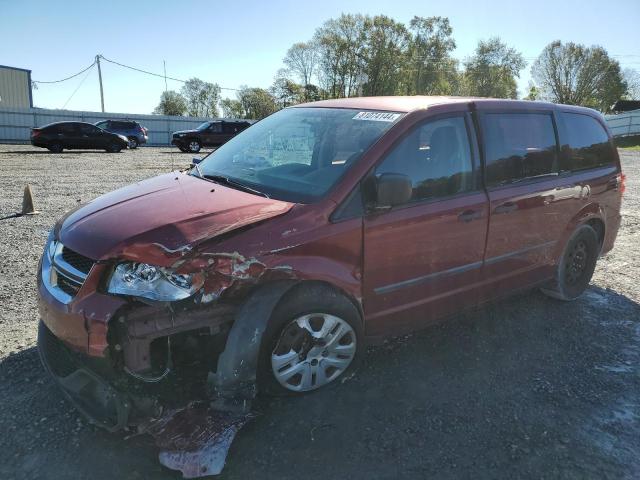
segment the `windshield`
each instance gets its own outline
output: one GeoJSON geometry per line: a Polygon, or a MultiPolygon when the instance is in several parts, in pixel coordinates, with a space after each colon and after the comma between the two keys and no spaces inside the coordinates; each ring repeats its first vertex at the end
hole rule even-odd
{"type": "Polygon", "coordinates": [[[211,122],[205,122],[198,126],[196,130],[201,131],[205,130],[209,127],[210,123],[211,122]]]}
{"type": "Polygon", "coordinates": [[[379,138],[401,117],[400,113],[363,111],[348,109],[310,108],[290,108],[278,112],[257,123],[235,137],[208,156],[199,166],[204,176],[222,176],[251,187],[274,198],[301,203],[313,202],[323,196],[361,156],[379,138]]]}

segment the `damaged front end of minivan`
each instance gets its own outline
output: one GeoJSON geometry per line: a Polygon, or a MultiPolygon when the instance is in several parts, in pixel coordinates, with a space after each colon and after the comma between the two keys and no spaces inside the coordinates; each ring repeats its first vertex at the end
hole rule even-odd
{"type": "MultiPolygon", "coordinates": [[[[216,212],[199,213],[188,221],[172,223],[162,236],[163,225],[137,225],[136,235],[110,232],[104,217],[98,223],[94,217],[117,215],[117,201],[110,202],[108,207],[90,204],[64,218],[51,233],[41,260],[38,278],[40,315],[39,348],[43,363],[69,398],[91,422],[110,431],[134,428],[152,434],[163,451],[160,462],[191,476],[219,473],[234,433],[251,417],[251,403],[257,392],[256,375],[262,335],[275,305],[285,292],[298,282],[300,275],[286,263],[287,248],[275,248],[265,232],[252,232],[267,219],[287,213],[293,206],[284,202],[252,200],[253,205],[238,214],[216,207],[216,212]],[[203,217],[214,218],[218,231],[200,229],[203,217]],[[87,242],[86,232],[91,232],[98,240],[111,236],[112,242],[87,242]],[[176,451],[175,438],[180,430],[183,438],[176,451]],[[237,249],[254,253],[245,257],[237,249]]],[[[187,175],[178,174],[178,181],[192,181],[187,175]]],[[[124,229],[135,228],[128,222],[124,229]]]]}

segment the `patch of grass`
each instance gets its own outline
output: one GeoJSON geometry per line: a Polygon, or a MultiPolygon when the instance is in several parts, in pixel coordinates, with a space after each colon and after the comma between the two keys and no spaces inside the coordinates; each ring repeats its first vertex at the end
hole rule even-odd
{"type": "Polygon", "coordinates": [[[640,135],[634,135],[636,136],[620,137],[615,139],[615,142],[618,147],[619,148],[636,151],[640,151],[640,135]]]}

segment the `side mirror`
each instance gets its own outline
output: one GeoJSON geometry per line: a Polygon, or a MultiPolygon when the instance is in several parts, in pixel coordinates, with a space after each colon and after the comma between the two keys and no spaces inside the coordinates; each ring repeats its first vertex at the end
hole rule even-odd
{"type": "Polygon", "coordinates": [[[376,180],[376,195],[375,208],[380,209],[389,208],[409,202],[412,196],[413,189],[411,180],[407,175],[394,173],[382,173],[376,180]]]}
{"type": "Polygon", "coordinates": [[[202,158],[194,157],[193,156],[191,164],[193,165],[197,165],[201,163],[203,160],[202,158]]]}

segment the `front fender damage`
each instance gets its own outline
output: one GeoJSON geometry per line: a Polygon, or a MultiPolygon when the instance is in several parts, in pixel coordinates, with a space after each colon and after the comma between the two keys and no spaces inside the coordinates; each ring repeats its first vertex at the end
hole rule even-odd
{"type": "Polygon", "coordinates": [[[171,265],[179,273],[200,272],[204,274],[204,282],[199,292],[178,307],[170,305],[160,309],[158,305],[139,306],[118,316],[113,326],[112,348],[119,354],[125,370],[140,379],[152,369],[152,346],[158,339],[172,338],[181,333],[204,329],[211,335],[225,335],[224,348],[218,357],[215,369],[209,371],[205,388],[208,399],[191,401],[184,407],[168,408],[138,425],[138,432],[152,434],[160,450],[159,461],[166,467],[181,471],[185,478],[219,474],[222,470],[228,450],[237,432],[252,418],[251,405],[257,393],[257,368],[262,338],[273,310],[280,299],[297,281],[291,268],[280,266],[270,267],[255,258],[247,258],[234,251],[233,253],[201,253],[191,258],[185,254],[171,265]]]}
{"type": "Polygon", "coordinates": [[[251,412],[251,404],[257,393],[257,370],[262,338],[272,312],[279,300],[296,282],[292,281],[281,281],[263,286],[253,293],[237,312],[223,351],[219,357],[216,372],[209,374],[208,383],[211,399],[209,403],[195,402],[182,409],[171,410],[141,426],[141,430],[152,435],[160,449],[159,460],[162,465],[182,472],[184,478],[193,478],[205,475],[216,475],[222,471],[229,448],[237,432],[255,416],[251,412]]]}

